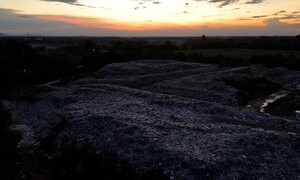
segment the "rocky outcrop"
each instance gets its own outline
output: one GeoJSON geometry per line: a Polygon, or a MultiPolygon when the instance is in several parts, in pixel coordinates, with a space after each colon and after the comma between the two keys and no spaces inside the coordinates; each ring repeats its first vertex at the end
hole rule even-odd
{"type": "MultiPolygon", "coordinates": [[[[159,169],[172,179],[227,178],[269,178],[273,177],[280,178],[288,177],[293,178],[299,178],[300,172],[300,143],[299,139],[300,125],[283,118],[269,116],[251,111],[238,105],[236,97],[239,89],[228,84],[225,80],[262,76],[271,79],[274,75],[266,76],[271,73],[270,69],[250,67],[228,69],[207,65],[192,63],[184,63],[173,61],[137,61],[133,62],[108,65],[98,71],[96,76],[83,78],[43,94],[33,102],[21,102],[17,104],[13,113],[15,118],[19,118],[19,126],[31,131],[27,146],[46,145],[50,143],[53,149],[61,146],[66,138],[75,143],[78,147],[87,146],[97,154],[109,151],[115,152],[117,158],[128,163],[138,175],[159,169]]],[[[283,87],[290,87],[291,81],[286,82],[278,78],[277,82],[283,87]]],[[[291,77],[291,73],[286,70],[280,75],[291,77]]],[[[51,157],[57,156],[57,152],[52,151],[51,157]]],[[[26,141],[22,141],[21,146],[26,146],[26,141]]],[[[293,76],[300,76],[295,71],[293,76]]],[[[293,84],[300,82],[294,79],[293,84]]],[[[277,70],[272,69],[272,73],[277,70]]]]}

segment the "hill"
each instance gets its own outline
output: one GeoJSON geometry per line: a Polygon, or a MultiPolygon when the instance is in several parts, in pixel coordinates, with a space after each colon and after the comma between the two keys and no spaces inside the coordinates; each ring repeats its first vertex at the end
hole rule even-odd
{"type": "Polygon", "coordinates": [[[0,33],[0,37],[5,36],[9,36],[6,34],[0,33]]]}

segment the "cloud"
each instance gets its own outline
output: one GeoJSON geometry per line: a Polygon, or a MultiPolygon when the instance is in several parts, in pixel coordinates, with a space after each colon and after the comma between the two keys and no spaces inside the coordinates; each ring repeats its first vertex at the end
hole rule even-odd
{"type": "Polygon", "coordinates": [[[273,14],[279,17],[277,18],[284,19],[289,20],[287,19],[293,20],[297,20],[297,18],[299,23],[300,15],[300,11],[296,11],[289,13],[285,11],[280,11],[276,13],[273,14]]]}
{"type": "Polygon", "coordinates": [[[85,4],[78,3],[78,0],[41,0],[39,1],[53,2],[57,2],[66,3],[72,5],[85,7],[92,8],[96,8],[96,7],[84,5],[85,4]]]}
{"type": "MultiPolygon", "coordinates": [[[[206,2],[214,4],[216,4],[217,7],[221,8],[225,6],[236,4],[259,4],[264,2],[268,0],[185,0],[187,1],[202,2],[206,2]]],[[[133,0],[141,3],[146,3],[153,2],[153,5],[154,4],[159,4],[162,2],[158,3],[155,3],[154,1],[156,0],[133,0]]],[[[186,7],[191,4],[188,2],[184,3],[183,5],[186,7]]],[[[165,0],[160,0],[163,1],[165,0]]]]}
{"type": "Polygon", "coordinates": [[[34,18],[36,17],[25,15],[19,15],[19,17],[24,18],[34,18]]]}
{"type": "Polygon", "coordinates": [[[276,18],[272,18],[265,21],[267,27],[278,28],[282,28],[291,30],[292,29],[298,29],[300,32],[300,23],[291,24],[282,22],[280,20],[282,19],[276,18]]]}
{"type": "Polygon", "coordinates": [[[250,0],[245,3],[247,4],[258,4],[263,2],[264,1],[266,0],[250,0]]]}
{"type": "Polygon", "coordinates": [[[41,0],[44,1],[55,2],[59,2],[71,4],[76,4],[79,2],[76,0],[41,0]]]}
{"type": "Polygon", "coordinates": [[[258,18],[263,18],[271,16],[269,15],[261,15],[257,16],[252,16],[251,18],[257,19],[258,18]]]}
{"type": "Polygon", "coordinates": [[[290,14],[299,14],[300,12],[300,11],[295,11],[290,14]]]}
{"type": "Polygon", "coordinates": [[[290,14],[292,15],[286,15],[279,17],[282,19],[299,19],[300,18],[300,14],[296,15],[290,14]]]}
{"type": "Polygon", "coordinates": [[[0,32],[3,33],[13,35],[23,35],[28,33],[35,35],[60,36],[77,36],[81,35],[94,36],[119,36],[134,35],[134,31],[127,30],[121,30],[113,29],[114,23],[110,23],[110,21],[105,19],[87,18],[82,18],[67,16],[55,16],[27,15],[21,14],[21,12],[16,10],[10,9],[4,9],[0,8],[0,32]]]}
{"type": "Polygon", "coordinates": [[[296,24],[292,24],[281,22],[281,19],[277,18],[271,18],[264,21],[264,25],[260,26],[255,26],[233,27],[215,28],[210,26],[207,28],[203,29],[199,29],[199,32],[202,32],[203,34],[212,36],[217,34],[223,36],[244,36],[242,35],[249,36],[276,36],[274,35],[282,36],[286,35],[287,36],[292,36],[296,35],[300,33],[300,23],[296,24]]]}
{"type": "Polygon", "coordinates": [[[263,2],[266,0],[246,0],[248,1],[242,0],[192,0],[194,1],[198,1],[196,2],[203,1],[207,1],[205,2],[220,4],[217,7],[221,8],[225,6],[231,5],[236,3],[247,4],[258,4],[263,2]]]}
{"type": "Polygon", "coordinates": [[[134,1],[147,2],[151,2],[156,0],[136,0],[134,1]]]}
{"type": "Polygon", "coordinates": [[[268,14],[262,15],[251,16],[250,19],[263,19],[270,18],[268,19],[275,18],[282,19],[289,20],[287,19],[295,20],[300,18],[300,12],[294,12],[288,13],[287,11],[283,10],[276,12],[272,14],[268,14]]]}
{"type": "Polygon", "coordinates": [[[38,34],[42,32],[46,32],[55,31],[61,29],[68,29],[74,27],[74,25],[69,23],[40,19],[37,16],[33,15],[29,15],[19,14],[20,12],[15,10],[9,9],[1,9],[0,7],[0,32],[2,32],[8,34],[18,34],[33,33],[38,34]]]}
{"type": "Polygon", "coordinates": [[[279,11],[273,14],[273,15],[277,15],[276,16],[283,13],[288,13],[284,10],[280,10],[282,11],[279,11]]]}
{"type": "MultiPolygon", "coordinates": [[[[209,3],[218,4],[217,7],[221,8],[225,6],[231,5],[236,3],[247,4],[257,4],[262,3],[267,0],[190,0],[188,1],[202,2],[207,2],[209,3]]],[[[136,1],[140,3],[144,3],[153,2],[153,4],[159,4],[162,2],[158,3],[152,1],[156,1],[154,0],[133,0],[136,1]]],[[[183,4],[185,5],[183,6],[188,6],[189,4],[188,2],[183,4]]],[[[164,0],[160,0],[162,1],[164,0]]]]}
{"type": "Polygon", "coordinates": [[[227,5],[235,3],[239,1],[240,0],[209,0],[210,3],[222,3],[217,7],[221,7],[220,8],[224,6],[228,6],[227,5]]]}

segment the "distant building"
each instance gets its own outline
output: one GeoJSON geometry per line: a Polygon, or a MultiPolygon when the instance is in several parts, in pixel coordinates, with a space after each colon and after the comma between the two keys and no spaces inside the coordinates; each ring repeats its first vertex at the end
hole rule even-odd
{"type": "Polygon", "coordinates": [[[296,115],[296,120],[300,120],[300,111],[295,111],[296,115]]]}

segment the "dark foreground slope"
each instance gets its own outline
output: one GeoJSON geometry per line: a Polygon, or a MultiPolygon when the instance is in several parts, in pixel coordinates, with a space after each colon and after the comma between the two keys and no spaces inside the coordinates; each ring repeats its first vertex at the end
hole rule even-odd
{"type": "Polygon", "coordinates": [[[184,63],[173,61],[138,61],[129,63],[111,64],[99,70],[95,76],[80,79],[61,86],[45,84],[54,90],[38,96],[34,101],[15,102],[4,102],[8,108],[12,111],[16,129],[23,133],[23,138],[19,144],[20,151],[30,156],[35,157],[30,160],[23,158],[23,173],[34,178],[42,177],[53,178],[73,178],[88,177],[92,175],[108,179],[119,178],[131,179],[148,177],[174,179],[188,179],[211,178],[217,179],[230,178],[287,178],[296,179],[300,177],[300,125],[288,119],[272,116],[268,116],[243,107],[243,103],[254,100],[283,89],[295,92],[299,90],[299,72],[291,71],[283,68],[267,69],[260,66],[256,66],[228,69],[220,69],[214,66],[192,63],[184,63]],[[38,161],[43,170],[36,168],[28,161],[38,161]],[[251,83],[256,87],[256,93],[251,93],[251,83]]]}

